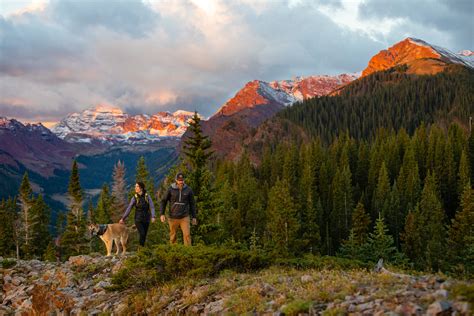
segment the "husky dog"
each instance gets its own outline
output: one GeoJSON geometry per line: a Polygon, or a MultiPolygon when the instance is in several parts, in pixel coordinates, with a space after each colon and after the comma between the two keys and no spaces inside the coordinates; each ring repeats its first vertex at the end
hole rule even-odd
{"type": "Polygon", "coordinates": [[[103,225],[95,224],[89,224],[88,228],[91,233],[98,236],[104,243],[106,247],[107,252],[107,256],[111,255],[112,248],[114,241],[117,249],[115,254],[118,255],[119,253],[119,239],[122,246],[122,255],[124,255],[126,251],[126,246],[128,238],[128,230],[125,224],[113,223],[115,224],[107,224],[103,225]]]}

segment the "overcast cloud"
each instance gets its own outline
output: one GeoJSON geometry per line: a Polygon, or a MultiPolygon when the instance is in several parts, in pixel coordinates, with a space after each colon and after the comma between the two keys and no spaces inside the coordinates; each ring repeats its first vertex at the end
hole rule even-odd
{"type": "Polygon", "coordinates": [[[57,121],[69,113],[82,110],[98,103],[114,104],[131,113],[153,113],[166,110],[197,110],[205,116],[211,115],[247,82],[256,79],[269,81],[287,79],[297,76],[358,72],[365,68],[371,56],[409,36],[417,37],[429,42],[455,51],[474,48],[473,2],[460,0],[418,1],[341,0],[241,1],[196,1],[85,0],[39,0],[27,1],[1,0],[5,5],[0,11],[0,115],[12,117],[27,121],[57,121]]]}

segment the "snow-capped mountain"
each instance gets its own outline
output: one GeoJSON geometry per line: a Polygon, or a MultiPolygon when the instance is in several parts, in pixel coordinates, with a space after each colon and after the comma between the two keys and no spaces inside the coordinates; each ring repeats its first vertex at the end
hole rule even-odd
{"type": "Polygon", "coordinates": [[[359,72],[355,74],[343,74],[336,76],[323,75],[319,76],[297,77],[291,80],[287,80],[267,82],[258,80],[249,82],[230,99],[216,112],[215,116],[219,116],[223,115],[228,116],[247,108],[251,108],[260,105],[270,104],[285,105],[290,105],[297,101],[301,101],[310,98],[329,94],[333,90],[354,80],[361,76],[359,72]]]}
{"type": "Polygon", "coordinates": [[[414,38],[406,38],[406,39],[385,50],[383,50],[371,58],[367,67],[362,73],[362,76],[366,76],[374,72],[384,70],[398,65],[410,63],[417,60],[428,59],[441,60],[442,62],[460,64],[474,69],[474,54],[469,50],[465,50],[458,53],[451,52],[450,50],[434,45],[428,43],[422,40],[414,38]]]}
{"type": "Polygon", "coordinates": [[[120,108],[108,105],[97,105],[97,106],[87,109],[80,113],[74,113],[69,115],[55,126],[52,128],[52,132],[61,138],[69,142],[85,142],[89,143],[97,140],[106,143],[130,143],[143,144],[158,141],[163,137],[179,137],[186,131],[187,123],[194,113],[180,110],[173,113],[167,112],[159,112],[150,116],[145,114],[135,115],[130,115],[123,112],[120,108]]]}

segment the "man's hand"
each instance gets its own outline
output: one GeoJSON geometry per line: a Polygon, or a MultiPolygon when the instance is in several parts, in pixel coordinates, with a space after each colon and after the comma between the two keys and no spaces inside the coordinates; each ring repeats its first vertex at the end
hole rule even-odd
{"type": "Polygon", "coordinates": [[[119,224],[125,224],[124,220],[122,219],[120,219],[119,222],[119,224]]]}
{"type": "Polygon", "coordinates": [[[152,217],[152,220],[151,218],[152,223],[155,223],[156,221],[156,217],[152,217]]]}
{"type": "Polygon", "coordinates": [[[164,223],[166,219],[165,215],[161,215],[160,218],[161,222],[164,223]]]}
{"type": "Polygon", "coordinates": [[[197,220],[198,219],[194,218],[192,220],[192,225],[197,225],[197,220]]]}

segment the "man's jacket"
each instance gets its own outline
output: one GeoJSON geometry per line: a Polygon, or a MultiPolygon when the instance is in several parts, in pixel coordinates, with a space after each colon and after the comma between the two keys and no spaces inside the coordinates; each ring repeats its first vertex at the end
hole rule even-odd
{"type": "Polygon", "coordinates": [[[196,209],[193,192],[191,188],[184,183],[182,190],[174,183],[169,187],[161,202],[160,215],[164,215],[166,208],[168,202],[170,202],[170,218],[179,219],[191,215],[192,218],[196,218],[196,209]]]}

